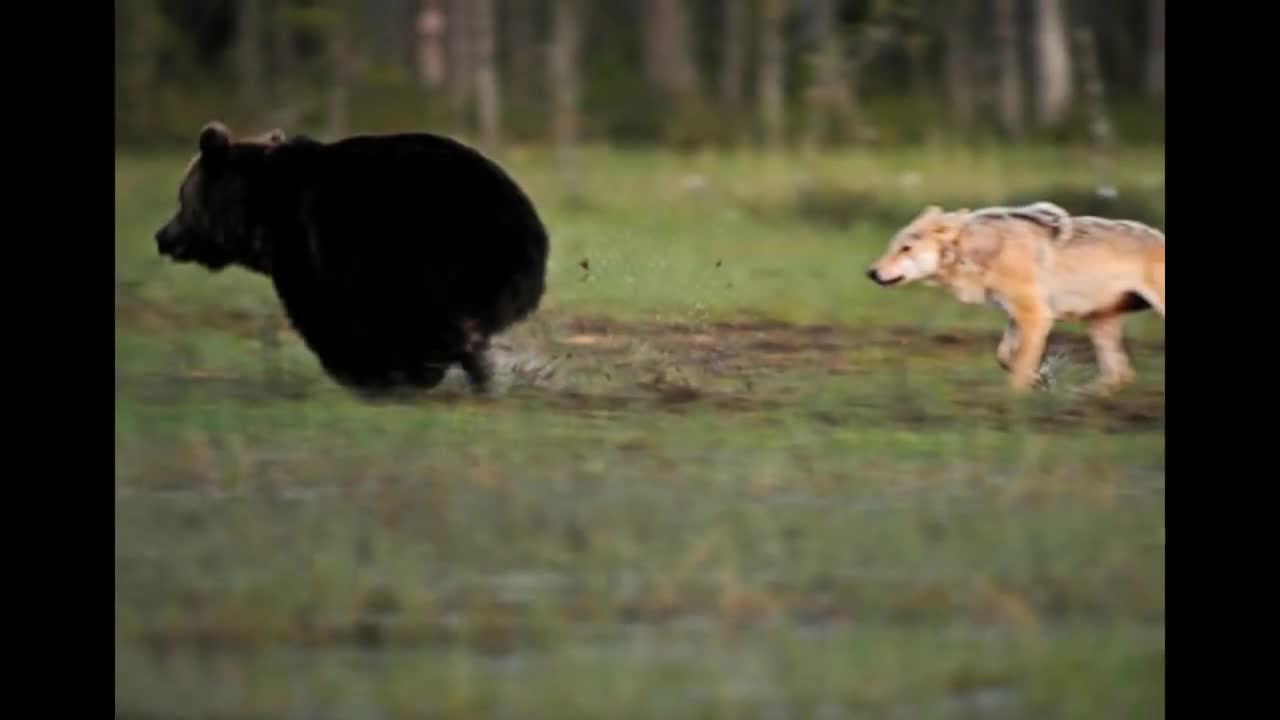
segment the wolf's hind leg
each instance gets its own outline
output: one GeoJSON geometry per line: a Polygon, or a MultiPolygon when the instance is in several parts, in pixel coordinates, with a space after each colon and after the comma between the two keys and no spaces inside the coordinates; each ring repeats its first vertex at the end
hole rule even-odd
{"type": "Polygon", "coordinates": [[[1145,275],[1145,287],[1137,292],[1164,318],[1165,316],[1165,280],[1164,263],[1160,261],[1157,265],[1151,266],[1145,275]]]}
{"type": "Polygon", "coordinates": [[[1113,391],[1133,381],[1135,375],[1123,345],[1123,315],[1115,314],[1095,319],[1090,322],[1089,330],[1101,375],[1090,385],[1090,390],[1106,393],[1113,391]]]}

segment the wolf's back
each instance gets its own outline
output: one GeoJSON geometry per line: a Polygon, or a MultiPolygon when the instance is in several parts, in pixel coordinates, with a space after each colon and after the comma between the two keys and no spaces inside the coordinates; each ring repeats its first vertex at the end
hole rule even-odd
{"type": "Polygon", "coordinates": [[[1139,246],[1164,245],[1164,234],[1160,230],[1136,221],[1085,215],[1073,216],[1058,205],[1043,201],[1021,206],[1002,206],[983,208],[971,213],[971,219],[983,222],[1026,222],[1039,227],[1047,233],[1053,245],[1061,247],[1092,243],[1101,243],[1122,246],[1139,246]]]}
{"type": "Polygon", "coordinates": [[[1148,247],[1155,246],[1164,247],[1165,237],[1163,232],[1146,224],[1135,221],[1104,218],[1092,216],[1079,216],[1072,218],[1072,230],[1070,235],[1059,239],[1060,243],[1071,245],[1094,243],[1102,243],[1110,245],[1148,247]]]}

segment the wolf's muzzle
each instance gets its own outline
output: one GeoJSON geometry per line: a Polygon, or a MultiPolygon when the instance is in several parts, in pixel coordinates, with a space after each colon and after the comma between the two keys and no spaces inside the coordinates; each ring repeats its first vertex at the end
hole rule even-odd
{"type": "Polygon", "coordinates": [[[881,286],[891,286],[896,284],[903,279],[902,276],[888,280],[882,279],[875,268],[872,268],[867,271],[866,276],[874,282],[881,286]]]}

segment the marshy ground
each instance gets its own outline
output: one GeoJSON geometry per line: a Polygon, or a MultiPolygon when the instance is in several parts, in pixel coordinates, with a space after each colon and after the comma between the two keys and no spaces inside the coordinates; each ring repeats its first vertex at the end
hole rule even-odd
{"type": "MultiPolygon", "coordinates": [[[[992,309],[961,306],[931,288],[880,289],[862,275],[896,228],[927,203],[977,206],[1042,195],[1071,209],[1071,191],[1087,196],[1088,159],[1063,151],[836,153],[810,165],[753,156],[684,156],[592,150],[583,156],[584,200],[571,206],[561,200],[550,155],[514,149],[503,161],[534,196],[553,235],[550,288],[541,313],[498,341],[499,385],[494,397],[474,398],[456,375],[430,395],[365,404],[332,385],[284,322],[267,280],[234,270],[218,274],[161,263],[150,237],[171,211],[185,155],[117,158],[116,293],[116,704],[119,717],[841,718],[1078,718],[1159,716],[1164,710],[1164,327],[1152,313],[1130,320],[1127,343],[1139,380],[1115,398],[1086,398],[1058,389],[1013,401],[993,356],[1003,321],[992,309]]],[[[1162,155],[1129,150],[1118,162],[1127,215],[1161,219],[1162,155]]],[[[1060,325],[1050,347],[1065,358],[1060,387],[1087,383],[1095,371],[1089,342],[1078,327],[1060,325]]]]}

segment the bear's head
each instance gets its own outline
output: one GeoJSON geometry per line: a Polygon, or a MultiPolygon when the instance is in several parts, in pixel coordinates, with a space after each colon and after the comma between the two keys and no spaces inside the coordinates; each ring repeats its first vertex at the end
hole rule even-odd
{"type": "Polygon", "coordinates": [[[287,140],[283,131],[275,130],[257,136],[233,140],[225,125],[212,121],[201,130],[198,140],[199,153],[193,158],[180,184],[177,213],[154,235],[159,253],[178,262],[195,262],[212,271],[218,271],[234,263],[262,272],[269,272],[269,259],[259,221],[262,210],[264,174],[267,152],[287,140]]]}

